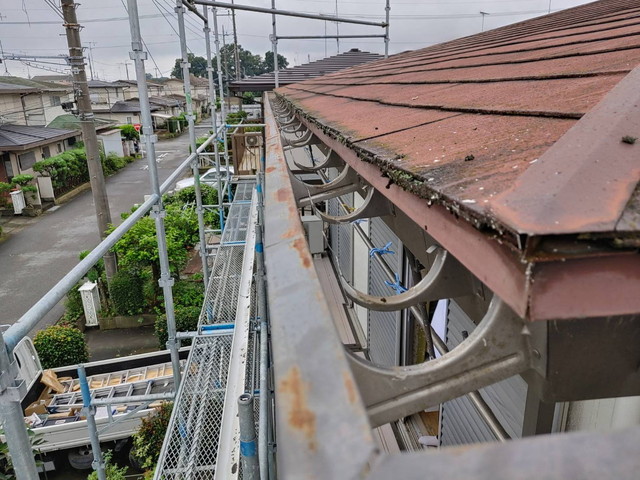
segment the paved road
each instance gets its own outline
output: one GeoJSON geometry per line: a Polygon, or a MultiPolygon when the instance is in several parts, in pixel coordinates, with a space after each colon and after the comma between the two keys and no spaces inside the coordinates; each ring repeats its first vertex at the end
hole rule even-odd
{"type": "MultiPolygon", "coordinates": [[[[79,251],[91,249],[99,243],[99,238],[91,192],[87,191],[53,211],[48,211],[33,221],[29,221],[25,227],[0,244],[0,325],[13,324],[72,268],[78,263],[79,251]]],[[[139,159],[106,180],[113,223],[120,223],[120,213],[129,210],[134,203],[142,203],[145,194],[150,193],[148,168],[145,159],[139,159]]],[[[188,154],[188,134],[176,138],[156,144],[160,182],[164,181],[188,154]]],[[[39,328],[55,322],[64,312],[63,302],[59,302],[40,323],[39,328]]]]}

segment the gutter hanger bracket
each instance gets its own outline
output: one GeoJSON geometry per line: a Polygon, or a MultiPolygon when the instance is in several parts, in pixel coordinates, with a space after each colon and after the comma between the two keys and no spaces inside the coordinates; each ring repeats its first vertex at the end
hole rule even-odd
{"type": "Polygon", "coordinates": [[[386,367],[378,366],[347,352],[350,365],[369,415],[372,427],[379,426],[487,386],[533,368],[537,370],[546,359],[534,355],[531,343],[533,336],[523,320],[519,317],[499,298],[494,297],[487,313],[476,329],[457,347],[439,358],[417,365],[398,367],[386,367]]]}
{"type": "Polygon", "coordinates": [[[363,205],[348,215],[338,216],[329,215],[318,210],[315,213],[324,221],[331,224],[337,224],[350,223],[360,219],[385,216],[393,214],[393,208],[390,202],[372,186],[367,188],[367,193],[363,205]]]}

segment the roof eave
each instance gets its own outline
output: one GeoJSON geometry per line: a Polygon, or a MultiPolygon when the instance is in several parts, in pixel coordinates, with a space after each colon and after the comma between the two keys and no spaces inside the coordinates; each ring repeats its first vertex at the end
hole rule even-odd
{"type": "Polygon", "coordinates": [[[15,151],[24,151],[41,146],[45,146],[71,137],[77,136],[78,132],[73,131],[65,134],[54,137],[47,139],[45,139],[27,144],[11,146],[0,146],[0,151],[6,151],[10,152],[15,151]]]}
{"type": "Polygon", "coordinates": [[[630,255],[628,251],[611,251],[594,255],[580,255],[579,259],[567,256],[542,262],[526,258],[523,250],[495,234],[484,233],[476,228],[468,219],[442,205],[429,206],[427,201],[390,182],[377,165],[365,161],[353,150],[339,139],[327,134],[319,125],[302,115],[297,115],[304,125],[326,145],[334,151],[367,182],[386,197],[418,225],[422,226],[438,242],[462,263],[465,267],[520,315],[532,321],[632,314],[640,311],[640,296],[632,292],[640,292],[640,255],[630,255]]]}

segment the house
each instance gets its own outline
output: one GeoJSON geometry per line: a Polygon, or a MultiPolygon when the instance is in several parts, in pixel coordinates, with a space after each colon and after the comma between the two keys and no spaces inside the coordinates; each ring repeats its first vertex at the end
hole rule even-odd
{"type": "MultiPolygon", "coordinates": [[[[136,100],[119,100],[112,105],[110,109],[101,109],[99,112],[101,116],[108,118],[114,121],[119,125],[133,124],[137,124],[141,123],[140,114],[140,103],[136,100]]],[[[152,113],[161,109],[162,108],[156,105],[151,105],[151,109],[152,113]]],[[[95,109],[94,112],[98,113],[95,109]]]]}
{"type": "MultiPolygon", "coordinates": [[[[73,130],[12,124],[0,125],[0,181],[8,182],[16,175],[25,174],[36,175],[31,167],[37,162],[63,152],[73,147],[79,138],[79,133],[73,130]]],[[[49,179],[45,177],[37,177],[40,196],[44,199],[53,198],[53,191],[49,179]]]]}
{"type": "MultiPolygon", "coordinates": [[[[337,55],[300,65],[278,70],[278,80],[279,86],[283,86],[304,81],[313,78],[336,72],[347,68],[382,59],[383,55],[362,51],[355,48],[337,55]]],[[[236,93],[249,92],[259,92],[270,91],[275,88],[275,72],[269,72],[267,73],[230,82],[229,85],[229,91],[236,93]]]]}
{"type": "Polygon", "coordinates": [[[5,76],[0,78],[0,123],[8,123],[32,126],[45,126],[58,116],[64,114],[61,104],[72,100],[72,91],[70,87],[52,83],[35,81],[18,77],[5,76]]]}
{"type": "MultiPolygon", "coordinates": [[[[124,92],[124,96],[125,100],[138,98],[139,96],[137,82],[134,80],[118,80],[117,83],[124,84],[128,85],[128,87],[124,92]]],[[[160,83],[151,81],[148,81],[147,84],[148,92],[150,96],[161,96],[164,90],[164,86],[160,83]]]]}
{"type": "Polygon", "coordinates": [[[89,92],[94,113],[104,113],[110,109],[118,102],[126,100],[125,92],[127,92],[131,87],[130,83],[120,82],[111,82],[99,80],[89,80],[88,82],[89,92]]]}
{"type": "MultiPolygon", "coordinates": [[[[209,98],[209,87],[207,79],[190,75],[191,89],[191,96],[193,104],[193,109],[196,117],[200,117],[202,113],[207,111],[210,103],[209,98]]],[[[163,79],[164,91],[164,95],[168,97],[186,102],[186,98],[184,95],[184,87],[183,80],[174,78],[163,79]]]]}
{"type": "MultiPolygon", "coordinates": [[[[128,155],[129,149],[125,142],[121,137],[120,129],[114,128],[115,121],[98,118],[94,118],[95,128],[98,140],[102,148],[105,153],[115,153],[119,156],[123,156],[128,155]]],[[[57,128],[71,130],[81,131],[81,126],[79,118],[71,114],[66,114],[58,117],[49,124],[49,128],[57,128]]]]}
{"type": "MultiPolygon", "coordinates": [[[[375,427],[392,426],[403,450],[419,449],[426,414],[435,413],[435,443],[442,447],[575,430],[610,430],[638,424],[640,417],[637,339],[640,331],[640,222],[640,146],[640,51],[637,1],[597,2],[282,87],[267,102],[268,187],[265,215],[266,239],[264,247],[269,288],[278,424],[279,470],[292,478],[324,472],[319,459],[343,458],[333,471],[359,473],[371,467],[378,448],[368,433],[344,438],[339,432],[359,432],[356,418],[375,427]],[[340,361],[328,356],[332,336],[320,337],[323,327],[313,288],[305,289],[299,279],[312,277],[309,259],[299,254],[305,231],[287,229],[292,210],[311,208],[329,227],[329,253],[344,293],[349,328],[364,340],[347,346],[369,361],[347,354],[340,361]],[[306,437],[285,419],[299,391],[290,385],[302,386],[305,418],[320,419],[306,437]],[[352,371],[364,409],[358,410],[347,380],[339,387],[325,373],[352,371]],[[329,173],[322,188],[301,182],[295,174],[318,172],[324,164],[329,173]],[[398,298],[419,298],[414,308],[388,306],[398,298]],[[290,314],[286,305],[304,306],[306,319],[290,314]],[[447,360],[429,361],[434,343],[447,360]],[[413,297],[430,282],[432,290],[421,297],[413,297]]],[[[507,459],[528,457],[535,445],[551,457],[553,449],[541,439],[538,443],[509,442],[510,450],[495,457],[506,463],[493,465],[487,446],[466,473],[491,467],[502,478],[521,477],[507,459]]],[[[471,450],[457,450],[444,457],[441,470],[461,479],[455,457],[471,450]]],[[[407,460],[426,475],[437,455],[407,460]]],[[[551,466],[530,462],[549,472],[551,466]]]]}

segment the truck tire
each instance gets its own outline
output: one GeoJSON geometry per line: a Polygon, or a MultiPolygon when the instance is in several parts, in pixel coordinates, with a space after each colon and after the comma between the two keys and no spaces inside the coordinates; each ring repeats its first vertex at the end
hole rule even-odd
{"type": "Polygon", "coordinates": [[[67,456],[69,463],[71,467],[77,470],[87,470],[92,468],[93,456],[92,451],[90,447],[81,447],[69,451],[67,456]]]}

